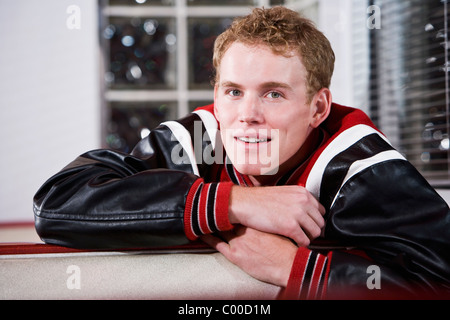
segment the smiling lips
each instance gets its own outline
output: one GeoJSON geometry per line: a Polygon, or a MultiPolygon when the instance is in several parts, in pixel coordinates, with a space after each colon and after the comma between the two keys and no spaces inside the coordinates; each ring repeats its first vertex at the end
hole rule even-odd
{"type": "Polygon", "coordinates": [[[254,144],[261,143],[266,143],[271,141],[271,139],[269,138],[261,138],[251,137],[247,137],[243,136],[245,137],[235,137],[236,140],[246,143],[254,144]]]}

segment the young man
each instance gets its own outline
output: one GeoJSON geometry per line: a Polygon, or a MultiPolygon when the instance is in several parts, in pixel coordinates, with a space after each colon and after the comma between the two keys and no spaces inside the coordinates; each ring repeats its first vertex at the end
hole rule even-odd
{"type": "Polygon", "coordinates": [[[284,288],[282,298],[373,298],[443,297],[450,289],[450,223],[449,208],[418,172],[395,150],[362,111],[333,104],[329,86],[334,66],[334,54],[327,39],[307,20],[282,6],[270,9],[256,9],[247,17],[236,19],[232,26],[217,38],[214,54],[216,72],[214,105],[202,107],[184,119],[164,123],[139,143],[130,155],[107,150],[95,150],[82,155],[43,185],[34,198],[36,229],[44,241],[64,246],[90,248],[120,248],[177,245],[201,238],[251,275],[284,288]],[[381,284],[371,278],[372,272],[379,272],[381,284]]]}

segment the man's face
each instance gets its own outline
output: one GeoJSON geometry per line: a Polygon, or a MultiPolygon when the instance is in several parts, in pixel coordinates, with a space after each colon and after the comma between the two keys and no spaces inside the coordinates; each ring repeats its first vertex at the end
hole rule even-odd
{"type": "Polygon", "coordinates": [[[306,82],[306,70],[299,56],[295,55],[287,57],[275,54],[265,45],[249,46],[236,42],[230,46],[223,57],[218,71],[220,76],[215,88],[215,113],[220,125],[221,136],[226,152],[235,167],[240,173],[252,176],[259,176],[283,173],[304,159],[301,149],[312,129],[313,131],[315,110],[308,101],[306,82]]]}

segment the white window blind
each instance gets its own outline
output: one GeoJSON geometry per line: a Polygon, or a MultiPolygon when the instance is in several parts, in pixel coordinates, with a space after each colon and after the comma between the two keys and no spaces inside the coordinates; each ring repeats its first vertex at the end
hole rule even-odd
{"type": "Polygon", "coordinates": [[[374,121],[383,131],[393,143],[422,174],[436,187],[450,186],[449,99],[449,75],[450,67],[448,53],[448,4],[446,0],[370,0],[369,5],[377,5],[381,11],[381,29],[369,30],[370,46],[370,62],[369,113],[374,121]]]}

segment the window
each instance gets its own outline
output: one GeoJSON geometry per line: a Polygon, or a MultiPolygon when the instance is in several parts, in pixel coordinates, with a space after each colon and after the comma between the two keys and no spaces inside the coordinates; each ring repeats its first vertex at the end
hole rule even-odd
{"type": "Polygon", "coordinates": [[[368,2],[381,8],[381,29],[370,31],[370,56],[371,60],[370,75],[370,116],[394,144],[406,157],[435,187],[450,186],[449,99],[449,76],[450,66],[448,58],[448,5],[446,1],[434,0],[425,1],[421,0],[373,0],[368,2]]]}

